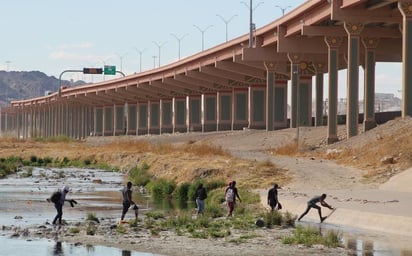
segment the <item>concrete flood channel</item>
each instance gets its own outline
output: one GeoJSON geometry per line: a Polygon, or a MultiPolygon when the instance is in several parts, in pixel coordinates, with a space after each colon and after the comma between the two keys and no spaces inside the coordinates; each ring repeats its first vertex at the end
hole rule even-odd
{"type": "MultiPolygon", "coordinates": [[[[75,199],[79,202],[74,208],[65,204],[63,219],[69,222],[82,220],[86,219],[88,213],[96,213],[97,217],[111,218],[115,223],[119,218],[121,211],[121,190],[125,181],[122,173],[91,169],[77,169],[73,168],[55,169],[32,168],[23,170],[5,179],[0,179],[0,225],[21,227],[37,225],[51,222],[56,214],[53,204],[46,201],[53,191],[67,185],[72,189],[67,197],[75,199]]],[[[61,242],[57,240],[12,238],[2,231],[0,235],[1,255],[28,255],[32,256],[49,255],[58,256],[79,255],[99,256],[120,255],[155,255],[149,253],[125,251],[110,247],[81,245],[77,246],[61,242]]],[[[329,229],[339,230],[343,235],[343,242],[348,250],[348,255],[388,256],[393,255],[405,256],[412,255],[411,241],[406,238],[393,239],[387,240],[384,235],[370,233],[359,230],[338,227],[324,223],[318,227],[324,232],[329,229]],[[405,244],[409,245],[407,250],[405,244]]],[[[147,197],[137,197],[137,201],[141,209],[145,209],[151,205],[147,197]]],[[[302,225],[314,225],[314,222],[301,222],[302,225]]]]}

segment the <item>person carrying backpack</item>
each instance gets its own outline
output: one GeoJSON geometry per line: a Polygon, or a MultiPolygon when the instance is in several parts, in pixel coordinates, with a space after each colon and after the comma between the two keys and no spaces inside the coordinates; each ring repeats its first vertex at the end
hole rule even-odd
{"type": "Polygon", "coordinates": [[[228,215],[226,216],[230,217],[232,216],[236,203],[236,198],[238,198],[241,203],[241,199],[238,193],[238,191],[236,187],[236,181],[231,181],[233,182],[230,182],[228,187],[226,189],[225,194],[225,198],[228,208],[228,215]]]}
{"type": "Polygon", "coordinates": [[[57,214],[54,219],[52,223],[54,226],[58,220],[58,225],[62,225],[63,207],[65,201],[71,202],[70,203],[73,208],[75,203],[76,205],[77,203],[75,200],[71,199],[66,199],[66,195],[68,194],[70,190],[68,186],[66,186],[61,190],[59,190],[53,193],[51,197],[48,201],[49,201],[53,202],[56,209],[57,210],[57,214]]]}

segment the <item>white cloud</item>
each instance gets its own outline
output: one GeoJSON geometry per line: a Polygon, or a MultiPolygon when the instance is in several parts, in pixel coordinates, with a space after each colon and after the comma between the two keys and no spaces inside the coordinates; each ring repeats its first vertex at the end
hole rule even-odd
{"type": "Polygon", "coordinates": [[[93,46],[93,44],[89,42],[81,42],[83,43],[75,44],[66,44],[60,45],[56,48],[59,49],[63,50],[72,49],[83,49],[92,48],[93,46]]]}

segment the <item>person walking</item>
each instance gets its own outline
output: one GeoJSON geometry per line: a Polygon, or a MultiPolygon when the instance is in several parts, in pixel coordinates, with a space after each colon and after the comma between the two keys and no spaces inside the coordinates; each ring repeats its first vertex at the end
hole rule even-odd
{"type": "Polygon", "coordinates": [[[298,219],[299,222],[307,213],[308,213],[311,208],[317,209],[320,219],[321,224],[326,218],[327,217],[322,217],[321,208],[317,203],[319,203],[322,205],[320,206],[326,207],[332,210],[334,209],[334,208],[325,202],[325,200],[327,196],[326,194],[322,194],[322,195],[314,197],[307,202],[307,207],[304,213],[302,213],[298,219]]]}
{"type": "Polygon", "coordinates": [[[197,214],[203,214],[205,209],[205,200],[207,197],[207,193],[205,188],[202,183],[200,183],[197,188],[195,194],[195,199],[197,207],[197,214]]]}
{"type": "Polygon", "coordinates": [[[236,198],[240,199],[239,200],[240,203],[241,201],[241,199],[238,193],[238,191],[236,187],[236,181],[231,181],[233,182],[230,182],[228,187],[226,188],[225,195],[226,202],[228,206],[228,215],[226,216],[230,217],[234,214],[233,213],[236,203],[236,198]]]}
{"type": "Polygon", "coordinates": [[[268,194],[267,201],[268,199],[268,204],[271,208],[272,211],[276,210],[275,209],[279,210],[283,208],[278,200],[278,188],[279,188],[278,184],[275,183],[273,187],[270,190],[269,188],[268,194]]]}
{"type": "Polygon", "coordinates": [[[137,206],[132,199],[132,183],[129,181],[122,191],[123,201],[123,208],[121,217],[121,221],[123,221],[125,216],[129,209],[131,205],[135,205],[133,207],[133,209],[135,212],[135,217],[137,221],[138,215],[138,208],[137,206]]]}
{"type": "Polygon", "coordinates": [[[52,223],[54,226],[58,220],[58,225],[62,225],[63,207],[65,201],[71,202],[70,203],[73,208],[73,203],[78,203],[74,200],[72,200],[66,199],[66,195],[69,193],[70,189],[68,186],[66,186],[61,190],[59,190],[52,195],[52,199],[51,200],[54,204],[55,207],[57,211],[57,214],[54,219],[52,223]],[[55,200],[54,197],[57,197],[55,200]]]}

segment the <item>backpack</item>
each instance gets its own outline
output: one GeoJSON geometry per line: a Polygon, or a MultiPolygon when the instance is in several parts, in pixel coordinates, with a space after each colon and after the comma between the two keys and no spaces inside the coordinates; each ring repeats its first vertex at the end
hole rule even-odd
{"type": "Polygon", "coordinates": [[[226,202],[233,202],[234,200],[234,192],[233,188],[228,188],[226,192],[225,198],[226,200],[226,202]]]}
{"type": "Polygon", "coordinates": [[[61,191],[56,191],[51,195],[50,200],[51,202],[56,203],[60,200],[62,195],[61,191]]]}

